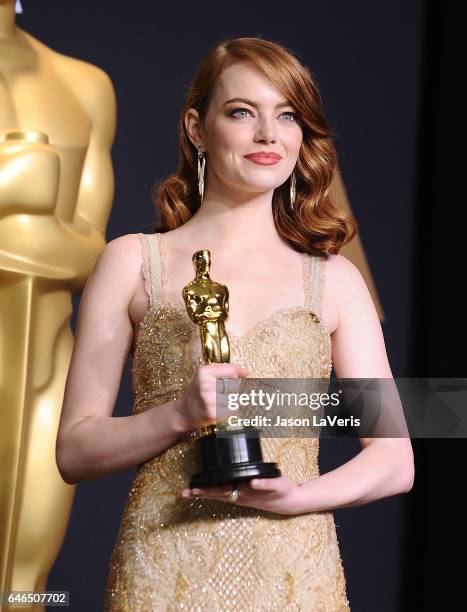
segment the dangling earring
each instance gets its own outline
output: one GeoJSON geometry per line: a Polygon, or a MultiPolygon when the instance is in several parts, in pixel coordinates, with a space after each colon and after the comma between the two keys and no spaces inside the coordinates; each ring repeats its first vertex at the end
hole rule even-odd
{"type": "Polygon", "coordinates": [[[291,210],[293,210],[294,205],[296,197],[296,181],[295,172],[292,172],[290,179],[290,202],[291,210]]]}
{"type": "Polygon", "coordinates": [[[204,176],[206,160],[202,146],[198,146],[198,188],[202,204],[204,192],[204,176]]]}

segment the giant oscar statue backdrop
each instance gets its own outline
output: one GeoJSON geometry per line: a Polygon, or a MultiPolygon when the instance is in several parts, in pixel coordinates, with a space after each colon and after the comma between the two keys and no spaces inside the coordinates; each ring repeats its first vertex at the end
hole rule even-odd
{"type": "Polygon", "coordinates": [[[114,192],[114,179],[110,153],[115,131],[115,95],[109,76],[96,66],[57,53],[15,25],[15,4],[13,0],[0,0],[0,364],[1,386],[0,433],[0,590],[45,590],[48,574],[59,551],[67,525],[75,487],[63,483],[55,463],[55,441],[73,340],[70,328],[71,294],[81,291],[97,257],[105,245],[105,232],[114,192]]]}

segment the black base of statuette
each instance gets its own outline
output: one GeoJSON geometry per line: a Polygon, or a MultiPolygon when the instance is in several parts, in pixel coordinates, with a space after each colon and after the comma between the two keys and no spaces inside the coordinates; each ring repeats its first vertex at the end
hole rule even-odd
{"type": "Polygon", "coordinates": [[[263,458],[259,436],[253,428],[223,431],[221,435],[214,433],[198,438],[197,443],[200,453],[201,471],[193,475],[190,482],[190,488],[200,488],[218,485],[238,483],[256,478],[267,478],[280,477],[281,473],[276,463],[263,462],[263,458]]]}

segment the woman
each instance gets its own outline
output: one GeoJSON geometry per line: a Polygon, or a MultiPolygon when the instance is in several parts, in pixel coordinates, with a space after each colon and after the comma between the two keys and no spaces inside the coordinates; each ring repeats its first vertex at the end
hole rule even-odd
{"type": "Polygon", "coordinates": [[[242,483],[235,492],[230,485],[190,491],[187,487],[196,465],[195,440],[201,427],[215,422],[215,384],[218,377],[330,377],[331,355],[337,377],[391,377],[380,324],[366,285],[356,267],[337,252],[356,232],[354,219],[331,204],[328,191],[336,166],[336,155],[320,105],[320,95],[310,74],[294,55],[277,44],[256,38],[240,38],[219,43],[207,56],[194,77],[180,121],[181,162],[176,174],[159,184],[155,196],[162,224],[154,235],[126,235],[107,244],[82,295],[74,353],[67,382],[57,447],[57,461],[64,480],[73,483],[137,465],[137,474],[128,498],[111,562],[105,610],[349,610],[332,509],[362,504],[411,489],[413,477],[413,458],[409,439],[361,439],[363,450],[348,463],[320,477],[318,466],[318,438],[262,439],[264,461],[277,461],[283,476],[242,483]],[[198,328],[188,317],[181,290],[194,276],[192,254],[199,249],[209,249],[212,257],[211,277],[229,287],[230,303],[227,331],[230,341],[231,363],[203,365],[198,328]],[[111,416],[124,363],[131,350],[133,354],[134,415],[116,419],[111,416]]]}

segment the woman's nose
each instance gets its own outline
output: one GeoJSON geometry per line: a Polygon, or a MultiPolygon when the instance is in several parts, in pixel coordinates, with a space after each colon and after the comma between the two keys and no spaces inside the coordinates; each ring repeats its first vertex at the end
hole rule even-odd
{"type": "Polygon", "coordinates": [[[273,120],[263,119],[258,124],[257,130],[255,136],[255,142],[263,142],[272,143],[276,141],[276,136],[275,127],[273,123],[273,120]]]}

